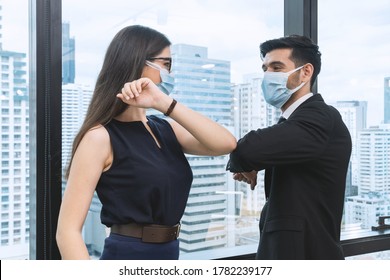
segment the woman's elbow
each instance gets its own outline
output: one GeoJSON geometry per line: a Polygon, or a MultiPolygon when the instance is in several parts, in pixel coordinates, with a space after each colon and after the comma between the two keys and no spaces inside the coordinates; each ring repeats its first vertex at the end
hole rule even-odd
{"type": "Polygon", "coordinates": [[[61,248],[65,238],[64,233],[60,228],[57,228],[56,235],[56,241],[59,248],[61,248]]]}
{"type": "Polygon", "coordinates": [[[230,153],[236,149],[237,145],[237,141],[234,137],[228,142],[227,151],[228,149],[228,153],[230,153]]]}
{"type": "Polygon", "coordinates": [[[64,226],[58,225],[56,232],[56,241],[58,246],[60,250],[60,252],[62,248],[66,247],[67,242],[71,239],[73,235],[72,234],[73,231],[71,229],[65,230],[64,226]]]}
{"type": "Polygon", "coordinates": [[[237,146],[237,142],[235,138],[231,138],[233,139],[227,139],[229,140],[225,141],[224,145],[219,146],[218,153],[218,155],[225,155],[230,153],[235,150],[237,146]]]}

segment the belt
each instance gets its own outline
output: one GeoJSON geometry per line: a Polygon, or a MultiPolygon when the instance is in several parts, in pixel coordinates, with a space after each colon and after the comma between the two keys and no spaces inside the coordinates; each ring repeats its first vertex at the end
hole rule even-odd
{"type": "Polygon", "coordinates": [[[128,224],[115,224],[111,226],[111,232],[131,237],[141,238],[143,242],[152,243],[163,243],[167,242],[172,241],[178,238],[180,230],[180,223],[173,226],[167,226],[152,224],[143,225],[135,223],[130,223],[128,224]]]}

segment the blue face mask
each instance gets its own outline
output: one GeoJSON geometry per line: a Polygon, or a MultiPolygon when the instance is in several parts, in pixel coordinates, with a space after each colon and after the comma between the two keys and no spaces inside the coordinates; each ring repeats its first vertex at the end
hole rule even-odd
{"type": "Polygon", "coordinates": [[[147,65],[155,69],[160,71],[160,75],[161,81],[157,86],[161,91],[168,95],[173,91],[174,85],[174,78],[173,76],[168,70],[161,67],[157,64],[153,63],[149,61],[146,61],[146,65],[147,65]]]}
{"type": "Polygon", "coordinates": [[[293,89],[287,89],[287,83],[289,75],[302,68],[302,66],[288,72],[265,72],[261,87],[262,87],[263,94],[266,102],[275,107],[280,109],[289,99],[293,94],[305,85],[305,82],[302,83],[297,87],[293,89]]]}

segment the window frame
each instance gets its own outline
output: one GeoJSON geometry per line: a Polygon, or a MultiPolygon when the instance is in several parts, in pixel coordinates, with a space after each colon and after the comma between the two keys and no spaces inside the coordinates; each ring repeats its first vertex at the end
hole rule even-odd
{"type": "Polygon", "coordinates": [[[29,0],[29,7],[29,66],[30,118],[30,155],[36,154],[30,158],[30,259],[47,259],[56,260],[61,258],[55,239],[59,210],[62,198],[61,180],[62,176],[61,155],[62,142],[61,137],[62,133],[61,129],[62,115],[61,109],[62,81],[62,0],[29,0]]]}
{"type": "MultiPolygon", "coordinates": [[[[62,138],[61,124],[62,64],[62,0],[29,0],[29,31],[30,37],[29,56],[30,72],[29,76],[30,106],[30,142],[31,156],[35,152],[35,157],[30,157],[30,215],[30,259],[61,259],[55,238],[58,217],[62,196],[62,169],[61,164],[62,138]]],[[[318,0],[284,0],[284,35],[296,34],[305,35],[317,42],[318,36],[318,0]]],[[[386,250],[390,250],[390,229],[367,236],[358,236],[341,242],[346,257],[386,250]]],[[[221,259],[254,259],[255,253],[238,255],[221,259]]],[[[316,84],[313,91],[317,92],[316,84]]]]}

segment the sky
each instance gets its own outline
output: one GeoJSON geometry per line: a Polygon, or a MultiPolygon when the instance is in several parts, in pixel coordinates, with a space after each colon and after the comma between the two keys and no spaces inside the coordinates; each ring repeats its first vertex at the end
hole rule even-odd
{"type": "MultiPolygon", "coordinates": [[[[174,0],[157,1],[151,0],[109,0],[110,6],[103,0],[88,1],[84,0],[63,0],[63,21],[70,22],[70,32],[76,41],[76,82],[93,85],[101,65],[105,51],[114,34],[127,25],[140,24],[152,27],[167,35],[173,44],[183,43],[207,47],[209,58],[227,60],[231,62],[231,83],[241,83],[245,74],[261,73],[261,61],[259,57],[259,44],[266,40],[283,36],[283,0],[212,0],[188,0],[184,1],[174,0]]],[[[390,0],[328,0],[318,2],[318,42],[322,56],[322,69],[318,79],[318,89],[327,102],[351,100],[368,101],[368,125],[376,125],[383,121],[383,106],[384,78],[390,76],[390,0]]],[[[3,7],[3,24],[2,37],[3,49],[28,53],[28,0],[0,0],[3,7]]]]}

